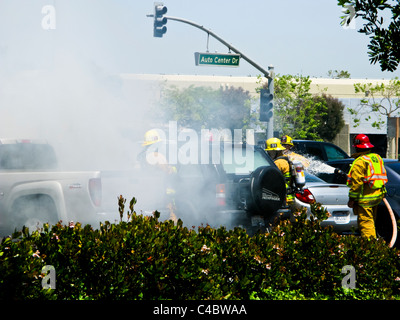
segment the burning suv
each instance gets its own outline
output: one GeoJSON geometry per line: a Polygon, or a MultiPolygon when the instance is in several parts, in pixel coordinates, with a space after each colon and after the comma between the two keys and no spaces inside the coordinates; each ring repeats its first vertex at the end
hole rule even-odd
{"type": "Polygon", "coordinates": [[[198,225],[202,223],[217,227],[223,225],[229,228],[236,226],[242,226],[250,233],[268,226],[276,217],[290,214],[289,208],[285,206],[286,190],[283,175],[262,147],[239,143],[222,143],[215,146],[209,146],[208,152],[204,149],[198,157],[199,162],[185,164],[177,163],[177,173],[174,179],[176,192],[175,201],[178,218],[181,218],[186,225],[198,225]]]}

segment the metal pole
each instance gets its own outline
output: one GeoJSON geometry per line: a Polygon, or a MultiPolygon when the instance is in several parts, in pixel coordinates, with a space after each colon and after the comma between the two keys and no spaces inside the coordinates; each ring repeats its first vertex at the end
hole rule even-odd
{"type": "Polygon", "coordinates": [[[395,140],[395,155],[394,159],[398,160],[399,158],[399,144],[400,128],[399,117],[396,117],[396,135],[395,140]]]}
{"type": "MultiPolygon", "coordinates": [[[[268,88],[270,93],[274,94],[274,68],[271,64],[268,68],[270,76],[269,78],[268,76],[268,88]]],[[[274,109],[273,107],[273,112],[268,122],[267,133],[267,137],[268,139],[273,137],[274,135],[274,127],[273,129],[274,121],[274,109]]],[[[272,103],[274,100],[273,98],[272,103]]]]}
{"type": "MultiPolygon", "coordinates": [[[[168,20],[179,21],[193,26],[203,31],[212,36],[217,40],[226,46],[231,50],[238,54],[246,61],[258,70],[262,72],[264,76],[268,79],[268,88],[270,93],[274,94],[274,68],[271,64],[268,68],[268,71],[263,68],[245,55],[239,50],[227,42],[209,29],[192,21],[184,19],[177,17],[167,16],[163,16],[168,20]]],[[[268,122],[267,134],[268,138],[273,137],[273,131],[274,133],[273,124],[273,115],[268,122]]],[[[146,17],[154,17],[154,15],[150,14],[146,17]]]]}
{"type": "MultiPolygon", "coordinates": [[[[164,16],[168,20],[172,20],[182,22],[193,26],[204,31],[213,37],[226,46],[231,50],[238,54],[240,54],[243,59],[249,63],[254,67],[263,73],[263,75],[269,79],[270,77],[270,72],[266,70],[260,66],[236,48],[227,42],[210,30],[192,21],[176,17],[168,16],[164,16]]],[[[154,15],[146,15],[149,17],[154,17],[154,15]]]]}

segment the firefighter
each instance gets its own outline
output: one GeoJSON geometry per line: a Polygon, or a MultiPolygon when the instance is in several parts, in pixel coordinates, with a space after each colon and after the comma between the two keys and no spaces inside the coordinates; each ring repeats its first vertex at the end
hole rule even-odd
{"type": "Polygon", "coordinates": [[[290,136],[286,135],[285,135],[281,137],[281,143],[282,145],[285,149],[283,153],[285,155],[289,158],[290,162],[296,160],[301,162],[302,163],[304,168],[308,168],[310,164],[308,160],[303,156],[294,152],[293,149],[294,147],[293,140],[290,136]]]}
{"type": "Polygon", "coordinates": [[[176,166],[170,165],[165,154],[166,148],[165,143],[162,139],[160,133],[155,128],[146,132],[144,138],[142,145],[144,148],[138,156],[138,160],[143,169],[151,170],[156,173],[160,178],[162,183],[165,178],[165,191],[167,206],[170,212],[170,219],[177,222],[175,200],[175,189],[177,169],[176,166]]]}
{"type": "Polygon", "coordinates": [[[356,153],[351,156],[355,159],[352,164],[347,177],[347,184],[350,188],[348,206],[353,209],[354,214],[358,216],[358,224],[361,236],[376,238],[376,233],[375,224],[378,206],[384,197],[386,193],[385,185],[387,181],[387,175],[382,158],[377,154],[370,151],[374,147],[370,142],[368,136],[364,134],[358,134],[353,141],[356,153]]]}
{"type": "Polygon", "coordinates": [[[148,168],[155,165],[159,168],[165,172],[169,171],[167,159],[164,152],[161,152],[166,148],[162,146],[163,141],[160,134],[157,129],[153,129],[149,130],[145,133],[143,144],[142,142],[143,150],[138,154],[138,159],[142,168],[148,168]]]}
{"type": "Polygon", "coordinates": [[[271,138],[266,141],[266,150],[276,165],[283,175],[285,180],[286,188],[286,203],[289,205],[293,203],[294,199],[294,191],[292,187],[293,183],[292,177],[291,166],[288,157],[283,155],[283,151],[286,149],[282,145],[280,139],[276,138],[271,138]]]}

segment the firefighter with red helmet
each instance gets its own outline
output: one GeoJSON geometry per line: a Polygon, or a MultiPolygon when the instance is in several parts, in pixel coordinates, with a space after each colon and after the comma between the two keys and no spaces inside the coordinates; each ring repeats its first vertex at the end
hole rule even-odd
{"type": "Polygon", "coordinates": [[[354,146],[357,152],[351,156],[355,159],[352,164],[347,177],[347,184],[350,188],[348,206],[353,209],[354,214],[358,216],[358,224],[361,236],[376,238],[376,233],[375,224],[378,206],[386,194],[385,184],[387,183],[387,175],[382,158],[377,154],[370,151],[374,147],[370,142],[368,136],[364,134],[358,134],[354,139],[354,146]]]}

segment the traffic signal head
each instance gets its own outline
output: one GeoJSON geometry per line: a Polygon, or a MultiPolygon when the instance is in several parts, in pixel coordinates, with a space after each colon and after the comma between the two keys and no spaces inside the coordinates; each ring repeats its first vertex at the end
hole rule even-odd
{"type": "Polygon", "coordinates": [[[269,92],[271,91],[265,89],[261,89],[260,92],[260,121],[268,122],[271,118],[273,115],[273,94],[269,92]]]}
{"type": "Polygon", "coordinates": [[[167,7],[165,6],[161,3],[155,3],[154,24],[154,37],[161,37],[166,33],[167,29],[168,28],[164,25],[167,23],[167,18],[163,16],[167,13],[167,7]]]}

